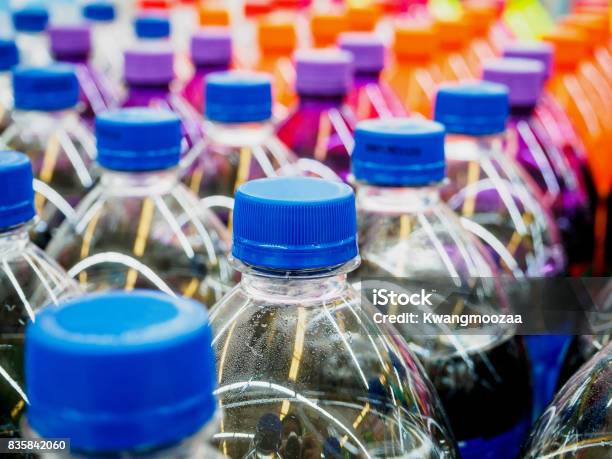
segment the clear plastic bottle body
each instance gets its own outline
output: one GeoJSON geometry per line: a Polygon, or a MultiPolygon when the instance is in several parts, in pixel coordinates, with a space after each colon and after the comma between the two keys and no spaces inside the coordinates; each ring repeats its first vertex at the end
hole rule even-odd
{"type": "Polygon", "coordinates": [[[34,222],[0,231],[0,437],[18,437],[20,433],[20,419],[26,407],[23,368],[23,350],[25,326],[44,306],[57,305],[60,301],[79,293],[78,287],[60,267],[43,252],[29,241],[28,231],[34,222]]]}
{"type": "Polygon", "coordinates": [[[210,307],[235,282],[233,270],[229,267],[226,257],[230,238],[226,228],[210,210],[203,208],[191,193],[180,183],[175,168],[164,171],[136,174],[104,171],[99,184],[89,194],[78,207],[74,219],[63,223],[48,247],[47,252],[63,266],[89,290],[150,288],[193,298],[210,307]]]}
{"type": "Polygon", "coordinates": [[[39,181],[34,185],[37,192],[36,203],[37,211],[40,218],[32,233],[33,241],[42,247],[46,245],[52,233],[66,216],[72,216],[72,209],[93,186],[97,178],[98,172],[94,163],[95,153],[95,141],[87,127],[81,121],[75,110],[57,112],[19,111],[13,111],[12,122],[0,137],[0,146],[21,152],[29,156],[35,177],[39,181]]]}
{"type": "Polygon", "coordinates": [[[503,135],[477,137],[456,135],[448,135],[446,143],[447,175],[449,180],[441,190],[443,199],[462,217],[462,222],[467,229],[479,237],[488,248],[501,272],[519,276],[544,277],[559,275],[565,272],[566,262],[557,227],[549,211],[543,204],[543,200],[535,185],[523,168],[503,153],[503,135]]]}
{"type": "Polygon", "coordinates": [[[20,64],[32,66],[44,66],[50,64],[52,60],[49,49],[49,41],[45,33],[46,32],[18,32],[15,38],[20,54],[20,64]]]}
{"type": "Polygon", "coordinates": [[[533,430],[522,457],[528,459],[544,457],[554,459],[596,459],[609,457],[612,452],[612,441],[610,437],[612,414],[611,392],[612,380],[612,342],[598,353],[576,373],[558,393],[551,404],[539,420],[533,430]]]}
{"type": "Polygon", "coordinates": [[[189,188],[202,198],[219,195],[231,197],[240,184],[250,180],[283,175],[312,175],[338,181],[337,175],[330,169],[317,161],[304,158],[300,159],[275,136],[273,122],[266,122],[226,124],[206,122],[206,139],[191,150],[185,160],[187,171],[184,180],[189,188]]]}
{"type": "MultiPolygon", "coordinates": [[[[363,261],[355,277],[365,289],[371,279],[380,288],[380,280],[387,278],[392,284],[395,278],[410,292],[426,288],[441,297],[429,311],[441,314],[511,314],[507,298],[488,253],[462,226],[456,215],[440,199],[438,186],[420,187],[376,187],[363,184],[358,187],[357,203],[360,220],[360,251],[363,261]]],[[[473,333],[467,334],[434,325],[432,331],[407,322],[396,327],[422,361],[440,397],[460,446],[462,457],[503,457],[514,458],[527,432],[532,408],[528,358],[522,338],[515,336],[512,328],[482,326],[473,333]]],[[[392,315],[404,312],[399,306],[386,308],[380,307],[382,313],[392,315]]]]}
{"type": "Polygon", "coordinates": [[[136,85],[134,84],[129,86],[127,96],[121,105],[123,108],[140,107],[145,107],[166,109],[175,113],[181,120],[184,137],[186,139],[188,148],[195,146],[203,137],[203,130],[201,121],[201,117],[182,95],[171,90],[169,84],[151,85],[136,85]]]}
{"type": "Polygon", "coordinates": [[[279,125],[277,133],[280,140],[301,158],[314,159],[324,164],[333,170],[341,179],[346,181],[350,173],[350,152],[353,147],[352,133],[356,123],[355,115],[349,107],[343,103],[344,96],[330,98],[309,96],[301,96],[297,105],[289,116],[279,125]]]}
{"type": "Polygon", "coordinates": [[[593,252],[592,220],[588,192],[580,171],[576,169],[564,154],[553,142],[540,118],[535,116],[534,107],[513,108],[507,132],[506,147],[507,154],[521,164],[537,185],[544,199],[544,205],[552,210],[567,254],[570,267],[588,263],[593,252]]]}
{"type": "Polygon", "coordinates": [[[219,382],[217,393],[224,410],[224,418],[220,434],[215,437],[222,452],[230,457],[242,458],[251,453],[257,426],[263,416],[276,416],[282,427],[279,431],[278,448],[268,448],[265,458],[286,452],[288,438],[297,435],[303,457],[319,457],[330,438],[340,444],[338,454],[374,457],[409,457],[432,458],[455,457],[455,451],[436,397],[418,362],[400,337],[387,334],[372,321],[373,310],[346,281],[346,271],[355,266],[354,262],[325,271],[268,273],[242,266],[242,280],[211,312],[219,382]]]}
{"type": "Polygon", "coordinates": [[[114,84],[120,84],[123,74],[123,53],[130,39],[129,31],[131,24],[125,24],[120,15],[118,19],[111,21],[92,21],[93,51],[92,63],[102,74],[107,75],[114,84]]]}

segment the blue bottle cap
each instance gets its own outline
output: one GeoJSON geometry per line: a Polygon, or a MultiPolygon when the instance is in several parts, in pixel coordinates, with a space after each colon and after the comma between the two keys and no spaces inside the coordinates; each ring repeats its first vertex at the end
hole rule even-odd
{"type": "Polygon", "coordinates": [[[233,123],[256,122],[268,120],[272,118],[272,93],[270,77],[261,73],[234,71],[212,73],[205,78],[205,117],[212,121],[224,123],[233,123]]]}
{"type": "Polygon", "coordinates": [[[177,442],[199,431],[214,415],[217,403],[213,394],[216,384],[215,361],[211,343],[212,335],[203,305],[187,299],[171,297],[161,292],[143,291],[113,292],[85,296],[68,302],[58,308],[48,308],[26,327],[25,366],[28,400],[28,421],[33,430],[44,438],[70,438],[72,449],[90,451],[121,451],[152,448],[177,442]]]}
{"type": "Polygon", "coordinates": [[[49,20],[49,15],[46,9],[40,6],[28,6],[13,12],[12,17],[13,26],[17,32],[43,32],[47,27],[49,20]]]}
{"type": "Polygon", "coordinates": [[[19,63],[19,53],[18,49],[14,40],[10,39],[0,39],[0,71],[6,71],[11,69],[19,63]]]}
{"type": "Polygon", "coordinates": [[[182,136],[180,119],[173,113],[167,110],[146,108],[129,108],[109,111],[97,116],[95,124],[98,156],[97,160],[100,165],[108,169],[120,171],[149,171],[162,170],[177,166],[180,158],[182,136]]]}
{"type": "Polygon", "coordinates": [[[232,255],[248,265],[273,270],[291,270],[318,269],[336,266],[355,258],[358,254],[357,244],[355,199],[352,189],[346,184],[313,178],[297,177],[279,177],[250,181],[240,186],[236,192],[233,219],[233,242],[232,255]]]}
{"type": "Polygon", "coordinates": [[[444,127],[439,123],[418,119],[398,118],[386,120],[368,120],[358,123],[354,134],[355,144],[352,156],[353,174],[357,180],[381,186],[422,186],[441,181],[445,178],[444,127]]]}
{"type": "Polygon", "coordinates": [[[6,229],[26,222],[32,219],[35,215],[32,166],[30,160],[26,155],[12,151],[0,151],[0,182],[1,186],[0,197],[0,229],[6,229]]]}
{"type": "Polygon", "coordinates": [[[110,22],[114,20],[116,16],[115,7],[113,3],[106,1],[94,1],[83,6],[82,11],[83,17],[89,20],[97,22],[110,22]]]}
{"type": "Polygon", "coordinates": [[[505,130],[509,112],[509,97],[507,88],[500,84],[485,82],[477,82],[443,86],[438,90],[435,106],[435,120],[443,124],[448,133],[474,135],[490,135],[500,133],[505,130]]]}
{"type": "Polygon", "coordinates": [[[17,67],[13,72],[13,81],[14,103],[15,108],[21,110],[48,111],[62,110],[73,107],[79,102],[79,85],[73,66],[65,64],[53,64],[45,67],[17,67]]]}
{"type": "Polygon", "coordinates": [[[145,15],[136,18],[134,21],[135,32],[137,37],[143,39],[152,39],[169,38],[171,31],[171,27],[169,19],[162,16],[145,15]]]}

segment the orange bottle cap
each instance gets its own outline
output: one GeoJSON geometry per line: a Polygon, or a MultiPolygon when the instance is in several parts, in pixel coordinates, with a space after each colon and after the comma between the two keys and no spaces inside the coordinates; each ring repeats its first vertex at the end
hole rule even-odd
{"type": "Polygon", "coordinates": [[[583,32],[564,26],[558,26],[552,31],[542,36],[542,40],[552,44],[555,49],[554,63],[556,68],[575,68],[579,62],[586,58],[589,53],[589,41],[587,37],[583,32]]]}
{"type": "Polygon", "coordinates": [[[472,31],[471,27],[463,16],[462,18],[455,19],[438,19],[435,24],[435,29],[438,35],[440,48],[448,51],[462,49],[472,36],[472,31]]]}
{"type": "Polygon", "coordinates": [[[464,10],[464,14],[463,16],[471,28],[474,35],[481,36],[485,36],[488,32],[490,28],[497,18],[497,11],[495,7],[487,3],[477,2],[466,2],[463,4],[464,10]]]}
{"type": "Polygon", "coordinates": [[[258,40],[261,51],[265,53],[286,54],[290,54],[295,50],[297,43],[297,36],[294,24],[290,22],[271,20],[264,20],[258,24],[258,40]]]}
{"type": "Polygon", "coordinates": [[[228,26],[230,23],[230,15],[228,10],[222,7],[218,6],[200,6],[199,11],[199,19],[200,25],[205,26],[228,26]]]}
{"type": "Polygon", "coordinates": [[[570,27],[573,27],[585,33],[591,45],[594,46],[607,43],[610,37],[608,18],[603,16],[585,13],[580,13],[578,14],[574,14],[564,17],[561,21],[562,24],[570,27]]]}
{"type": "Polygon", "coordinates": [[[311,18],[310,25],[311,32],[314,44],[320,47],[335,45],[338,35],[346,30],[347,28],[346,18],[344,14],[329,12],[325,13],[314,13],[311,18]]]}
{"type": "Polygon", "coordinates": [[[430,60],[439,48],[439,42],[435,29],[432,24],[406,24],[404,25],[398,25],[395,30],[393,49],[398,59],[417,60],[430,60]]]}
{"type": "Polygon", "coordinates": [[[346,18],[348,25],[348,30],[353,31],[373,31],[375,28],[381,15],[381,11],[379,6],[375,4],[367,4],[369,5],[350,6],[346,12],[346,18]]]}

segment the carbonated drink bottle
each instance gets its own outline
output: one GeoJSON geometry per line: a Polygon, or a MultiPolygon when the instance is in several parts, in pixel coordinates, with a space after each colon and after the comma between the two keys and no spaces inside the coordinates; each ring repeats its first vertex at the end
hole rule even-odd
{"type": "Polygon", "coordinates": [[[242,183],[254,179],[280,175],[295,175],[308,174],[338,180],[333,171],[317,161],[305,158],[299,159],[276,137],[272,120],[272,93],[270,79],[264,73],[240,72],[236,71],[210,74],[206,80],[206,141],[194,148],[185,159],[184,163],[189,164],[185,182],[195,193],[202,197],[221,196],[231,197],[242,183]]]}
{"type": "Polygon", "coordinates": [[[350,153],[353,144],[352,135],[356,119],[352,110],[344,103],[352,84],[352,55],[346,51],[324,50],[313,50],[296,52],[296,91],[300,99],[289,116],[278,127],[278,137],[301,158],[314,159],[327,165],[342,179],[346,180],[350,171],[350,153]]]}
{"type": "Polygon", "coordinates": [[[543,200],[534,183],[523,168],[504,153],[503,147],[505,131],[509,112],[508,89],[496,83],[482,82],[451,85],[441,87],[436,98],[435,119],[444,125],[447,133],[446,150],[448,185],[442,189],[442,197],[462,218],[464,226],[479,237],[489,249],[501,271],[517,276],[525,275],[533,277],[555,276],[565,272],[565,258],[558,231],[549,209],[543,206],[543,200]]]}
{"type": "MultiPolygon", "coordinates": [[[[211,333],[205,310],[196,302],[144,290],[130,293],[118,292],[89,295],[66,303],[58,308],[48,309],[27,326],[25,367],[29,404],[27,414],[26,433],[28,440],[70,439],[69,448],[58,454],[64,458],[125,457],[183,459],[217,459],[222,457],[209,442],[220,426],[217,403],[213,392],[216,386],[215,364],[211,346],[211,333]]],[[[41,453],[42,458],[59,457],[57,452],[41,453]]]]}
{"type": "Polygon", "coordinates": [[[14,112],[12,116],[12,122],[0,137],[0,146],[25,153],[31,158],[35,176],[36,204],[39,220],[33,229],[33,241],[42,247],[46,245],[52,233],[64,218],[73,216],[73,208],[94,184],[97,177],[97,171],[94,165],[95,151],[94,139],[86,125],[81,121],[77,110],[79,98],[79,87],[74,67],[64,64],[57,64],[45,67],[17,67],[13,73],[14,112]]]}
{"type": "Polygon", "coordinates": [[[273,82],[274,102],[279,105],[278,109],[284,111],[293,104],[296,98],[294,89],[295,85],[296,71],[292,57],[298,43],[296,27],[294,23],[275,17],[261,20],[258,25],[257,36],[259,47],[259,60],[254,64],[254,68],[259,71],[269,73],[273,76],[273,82]]]}
{"type": "MultiPolygon", "coordinates": [[[[432,292],[433,300],[409,310],[469,316],[511,314],[504,291],[488,253],[461,224],[454,212],[440,199],[440,187],[445,178],[444,129],[442,125],[429,121],[399,118],[392,120],[370,120],[359,123],[355,132],[355,146],[352,156],[354,177],[357,183],[357,207],[360,219],[359,243],[362,263],[355,276],[364,291],[381,285],[382,281],[396,282],[398,292],[402,286],[410,294],[426,291],[432,292]]],[[[424,318],[421,325],[400,322],[396,326],[423,363],[440,396],[460,448],[462,458],[515,458],[529,427],[532,409],[529,365],[523,339],[515,335],[513,326],[474,325],[469,334],[462,333],[459,326],[432,325],[429,331],[424,318]]],[[[408,309],[398,303],[387,306],[381,301],[379,308],[383,314],[397,317],[408,309]]]]}
{"type": "MultiPolygon", "coordinates": [[[[463,225],[485,243],[502,273],[521,278],[538,278],[560,276],[566,271],[566,261],[558,230],[549,209],[543,205],[544,200],[535,184],[524,169],[503,151],[504,133],[509,112],[508,91],[505,86],[487,82],[442,87],[438,93],[436,104],[436,120],[445,124],[448,133],[446,155],[449,181],[442,191],[443,198],[462,218],[463,225]]],[[[547,335],[526,338],[532,367],[534,398],[534,413],[539,414],[553,393],[567,340],[564,336],[547,335]]],[[[509,288],[511,300],[523,303],[530,300],[531,290],[519,283],[517,288],[509,288]]]]}
{"type": "Polygon", "coordinates": [[[91,29],[86,25],[72,24],[68,25],[50,26],[48,33],[50,39],[52,55],[56,61],[74,65],[76,74],[79,84],[82,105],[80,109],[81,115],[89,124],[93,125],[95,115],[111,108],[115,108],[118,103],[118,90],[108,77],[94,68],[90,61],[92,44],[91,29]]]}
{"type": "Polygon", "coordinates": [[[216,27],[202,28],[191,37],[190,52],[191,59],[194,69],[192,76],[182,89],[182,95],[199,113],[203,113],[205,108],[204,89],[206,76],[215,72],[227,71],[230,67],[232,60],[232,43],[230,30],[226,28],[216,27]]]}
{"type": "Polygon", "coordinates": [[[438,38],[432,25],[411,24],[398,26],[395,30],[393,50],[394,58],[388,69],[384,73],[384,77],[389,83],[408,112],[416,113],[428,118],[432,113],[432,102],[435,96],[436,89],[442,77],[437,64],[434,59],[438,51],[438,38]]]}
{"type": "Polygon", "coordinates": [[[520,163],[534,180],[542,193],[546,207],[551,208],[560,231],[570,266],[590,261],[593,252],[592,223],[590,204],[587,190],[579,170],[575,169],[560,149],[558,149],[548,134],[541,119],[536,116],[536,108],[540,99],[545,78],[545,70],[542,63],[532,60],[508,58],[485,62],[483,70],[483,80],[503,84],[509,88],[510,117],[507,129],[506,153],[520,163]]]}
{"type": "Polygon", "coordinates": [[[384,67],[386,50],[383,42],[373,34],[349,32],[341,35],[338,42],[340,48],[351,53],[353,57],[354,85],[347,98],[347,103],[354,111],[358,119],[381,118],[387,118],[405,116],[407,113],[403,106],[386,82],[380,79],[380,75],[384,67]]]}
{"type": "Polygon", "coordinates": [[[34,224],[36,217],[34,206],[34,198],[32,170],[29,159],[23,154],[10,151],[0,151],[0,181],[3,185],[3,191],[0,195],[0,410],[0,437],[5,438],[19,437],[21,429],[20,420],[26,406],[23,367],[23,343],[26,322],[33,319],[45,306],[58,304],[61,300],[79,293],[77,286],[59,266],[29,240],[29,230],[34,224]]]}
{"type": "Polygon", "coordinates": [[[125,53],[124,79],[127,87],[127,96],[122,105],[124,107],[146,107],[167,109],[176,113],[181,118],[183,134],[187,145],[187,150],[196,145],[203,138],[203,131],[200,116],[179,92],[174,91],[175,79],[174,63],[175,55],[169,44],[157,43],[151,46],[138,45],[129,49],[125,53]]]}
{"type": "Polygon", "coordinates": [[[596,459],[609,457],[612,452],[612,443],[610,436],[612,413],[611,393],[612,379],[612,343],[609,343],[576,373],[558,393],[551,404],[535,425],[522,457],[528,459],[544,457],[554,459],[596,459]]]}
{"type": "Polygon", "coordinates": [[[25,65],[48,65],[51,61],[48,39],[45,33],[49,20],[49,15],[46,9],[41,6],[28,6],[14,11],[12,17],[13,27],[16,33],[16,40],[21,56],[21,63],[25,65]]]}
{"type": "Polygon", "coordinates": [[[100,181],[77,208],[74,220],[64,222],[49,245],[47,253],[62,265],[89,290],[152,288],[196,299],[210,307],[234,281],[225,256],[230,242],[226,229],[213,213],[199,204],[197,198],[181,184],[177,169],[181,142],[180,122],[177,116],[168,111],[149,109],[125,109],[106,113],[97,117],[96,126],[98,154],[97,161],[102,169],[100,181]]]}
{"type": "Polygon", "coordinates": [[[0,136],[10,122],[14,103],[13,99],[11,81],[11,71],[19,62],[19,53],[15,41],[11,39],[6,39],[0,38],[0,136]]]}
{"type": "Polygon", "coordinates": [[[92,29],[93,51],[93,55],[92,62],[95,67],[115,83],[120,83],[123,73],[123,55],[124,49],[129,41],[129,29],[118,16],[118,12],[113,2],[106,0],[91,1],[83,5],[81,13],[84,19],[90,23],[92,29]]]}
{"type": "Polygon", "coordinates": [[[243,458],[254,451],[262,457],[285,457],[286,450],[298,440],[304,457],[319,457],[330,438],[339,445],[342,456],[399,458],[417,454],[422,458],[455,457],[455,449],[437,399],[420,365],[401,338],[373,321],[375,310],[347,283],[346,275],[358,265],[354,194],[348,185],[314,178],[295,177],[262,179],[245,183],[237,190],[233,218],[233,259],[242,273],[241,282],[211,310],[219,383],[217,393],[224,408],[223,434],[218,437],[220,449],[229,456],[243,458]]]}

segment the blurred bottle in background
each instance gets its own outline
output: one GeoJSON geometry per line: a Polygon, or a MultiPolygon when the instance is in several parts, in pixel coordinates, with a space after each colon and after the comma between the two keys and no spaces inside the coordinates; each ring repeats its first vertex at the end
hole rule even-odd
{"type": "Polygon", "coordinates": [[[77,286],[59,266],[30,241],[28,233],[35,223],[36,215],[34,204],[33,178],[30,160],[23,154],[10,151],[0,151],[0,181],[3,185],[3,191],[0,195],[0,266],[0,302],[3,306],[0,310],[0,437],[5,438],[19,438],[21,434],[21,421],[28,399],[25,393],[23,353],[25,325],[48,306],[52,307],[68,297],[80,294],[77,286]]]}
{"type": "Polygon", "coordinates": [[[345,14],[343,12],[334,10],[321,12],[315,11],[312,12],[310,19],[310,28],[312,43],[312,47],[319,48],[332,47],[336,45],[339,35],[348,28],[345,14]]]}
{"type": "MultiPolygon", "coordinates": [[[[27,413],[26,439],[70,438],[70,450],[61,455],[67,458],[91,458],[100,456],[136,456],[144,458],[204,458],[217,459],[222,457],[211,445],[212,436],[219,430],[219,416],[214,391],[216,384],[215,364],[211,346],[211,333],[203,307],[196,302],[147,291],[91,295],[73,300],[57,308],[49,309],[27,328],[25,370],[28,378],[27,393],[30,402],[27,413]],[[85,374],[88,384],[81,383],[85,374]]],[[[41,454],[43,458],[56,457],[52,454],[41,454]]]]}
{"type": "Polygon", "coordinates": [[[25,65],[33,65],[40,66],[49,64],[51,61],[51,57],[49,53],[49,43],[45,32],[49,21],[49,15],[47,10],[41,6],[27,6],[13,11],[12,16],[13,27],[15,32],[15,37],[21,56],[21,63],[25,65]]]}
{"type": "Polygon", "coordinates": [[[350,171],[350,152],[353,146],[352,134],[356,120],[355,114],[345,102],[352,85],[352,55],[346,51],[326,50],[309,50],[296,53],[296,91],[300,99],[287,118],[278,125],[278,138],[301,158],[313,159],[323,163],[333,170],[341,179],[346,180],[350,171]]]}
{"type": "Polygon", "coordinates": [[[74,216],[73,208],[94,184],[97,177],[97,168],[93,165],[96,153],[94,139],[85,123],[81,121],[78,110],[79,98],[79,86],[74,67],[66,64],[56,64],[46,67],[19,67],[13,73],[14,110],[11,123],[0,137],[0,146],[25,153],[30,157],[35,176],[36,204],[39,220],[33,229],[32,236],[34,242],[44,248],[52,234],[65,217],[70,218],[74,216]]]}
{"type": "Polygon", "coordinates": [[[358,119],[381,118],[387,118],[405,116],[407,112],[395,94],[385,81],[380,78],[381,73],[385,65],[386,55],[386,50],[383,42],[371,33],[364,33],[348,32],[341,35],[338,42],[340,48],[351,53],[353,57],[353,64],[354,80],[353,86],[347,98],[348,105],[352,108],[358,119]]]}
{"type": "Polygon", "coordinates": [[[214,72],[225,71],[229,70],[232,63],[232,42],[230,30],[226,28],[218,27],[208,27],[198,30],[191,38],[190,51],[190,55],[193,66],[193,73],[190,79],[182,89],[182,93],[185,99],[196,109],[198,113],[203,113],[205,108],[204,89],[206,76],[214,72]]]}
{"type": "Polygon", "coordinates": [[[226,254],[229,247],[229,236],[226,229],[213,212],[200,205],[197,197],[181,184],[177,168],[181,146],[181,131],[179,118],[169,111],[137,108],[106,112],[96,118],[96,127],[98,154],[97,161],[102,169],[100,181],[77,208],[75,218],[63,224],[48,246],[47,253],[67,269],[88,290],[151,288],[196,299],[207,305],[212,305],[233,283],[233,274],[227,263],[226,254]]]}
{"type": "Polygon", "coordinates": [[[462,18],[446,18],[444,19],[437,19],[435,23],[435,32],[438,37],[439,49],[437,60],[442,76],[442,81],[447,82],[473,80],[476,76],[470,68],[467,60],[468,50],[472,40],[472,31],[470,25],[462,18]]]}
{"type": "Polygon", "coordinates": [[[14,40],[8,39],[0,38],[0,136],[9,124],[14,104],[13,99],[11,77],[11,71],[19,62],[19,52],[14,40]]]}

